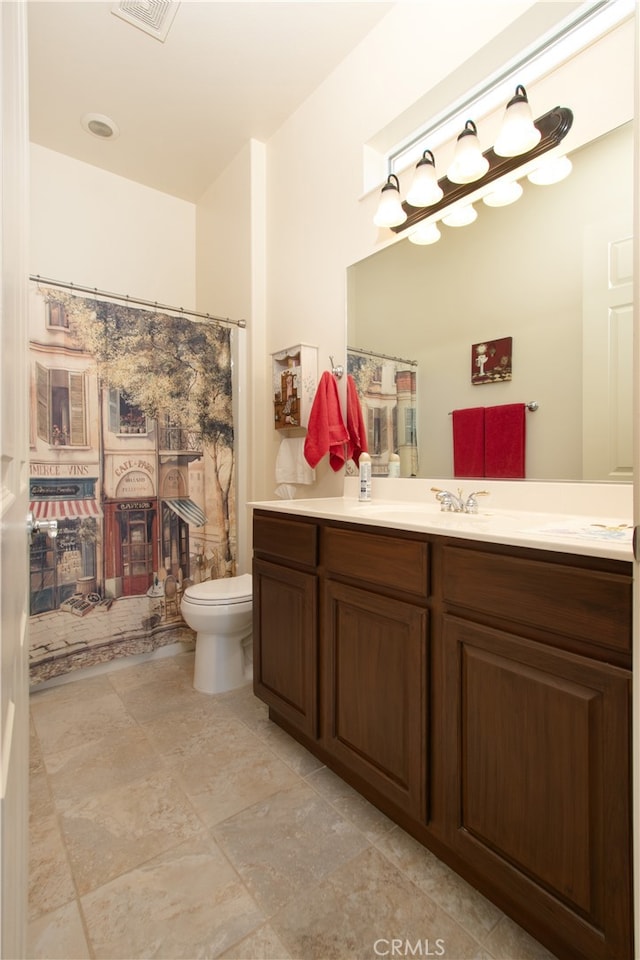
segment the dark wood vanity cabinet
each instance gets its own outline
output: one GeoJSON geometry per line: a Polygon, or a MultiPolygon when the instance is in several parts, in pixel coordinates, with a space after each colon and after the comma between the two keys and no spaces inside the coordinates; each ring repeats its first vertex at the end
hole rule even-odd
{"type": "Polygon", "coordinates": [[[419,541],[331,528],[324,528],[321,549],[323,563],[322,698],[321,744],[333,757],[395,806],[423,822],[425,818],[427,786],[427,700],[429,665],[427,592],[428,570],[428,544],[419,541]]]}
{"type": "Polygon", "coordinates": [[[254,521],[255,691],[269,706],[272,717],[559,956],[577,960],[628,960],[632,955],[630,709],[631,687],[631,563],[257,512],[254,521]]]}
{"type": "Polygon", "coordinates": [[[253,603],[254,691],[259,697],[294,729],[315,740],[318,733],[318,626],[317,525],[265,517],[254,522],[253,603]]]}

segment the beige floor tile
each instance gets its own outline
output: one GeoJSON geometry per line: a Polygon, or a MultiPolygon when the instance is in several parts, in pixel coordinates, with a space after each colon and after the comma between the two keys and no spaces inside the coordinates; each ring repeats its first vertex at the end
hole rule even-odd
{"type": "Polygon", "coordinates": [[[394,823],[372,804],[330,770],[325,767],[313,773],[306,778],[307,783],[336,807],[340,814],[354,824],[372,842],[385,835],[395,827],[394,823]]]}
{"type": "Polygon", "coordinates": [[[101,794],[65,804],[61,824],[74,878],[80,895],[86,893],[200,833],[203,826],[183,792],[165,774],[157,775],[106,791],[101,794]]]}
{"type": "Polygon", "coordinates": [[[169,712],[141,724],[141,727],[157,751],[169,760],[177,760],[209,753],[225,744],[235,745],[235,749],[242,748],[242,741],[253,743],[255,739],[242,723],[228,712],[223,704],[213,702],[209,704],[195,704],[188,710],[178,710],[169,712]]]}
{"type": "Polygon", "coordinates": [[[177,668],[170,672],[166,671],[162,674],[156,674],[152,680],[119,690],[119,694],[126,709],[135,720],[142,723],[176,710],[190,710],[203,696],[194,689],[182,671],[177,668]]]}
{"type": "Polygon", "coordinates": [[[369,960],[378,956],[442,956],[447,960],[477,960],[484,955],[480,945],[426,895],[420,891],[392,864],[375,849],[369,848],[334,871],[310,891],[303,891],[275,916],[269,922],[293,956],[313,960],[369,960]]]}
{"type": "Polygon", "coordinates": [[[91,677],[80,677],[76,674],[70,674],[63,681],[44,688],[37,686],[30,689],[30,703],[32,708],[36,705],[47,702],[59,703],[67,700],[75,704],[84,700],[91,701],[114,691],[107,673],[91,677]]]}
{"type": "Polygon", "coordinates": [[[377,848],[406,874],[409,879],[463,926],[473,936],[481,942],[486,942],[486,937],[502,917],[501,911],[417,841],[396,826],[391,832],[378,840],[377,848]]]}
{"type": "Polygon", "coordinates": [[[120,730],[133,728],[134,721],[125,708],[119,695],[109,690],[91,699],[80,698],[76,701],[65,699],[45,700],[32,704],[31,711],[42,752],[47,755],[102,739],[107,733],[111,735],[120,730]]]}
{"type": "Polygon", "coordinates": [[[44,817],[55,814],[55,808],[52,795],[50,789],[47,775],[43,764],[41,768],[36,772],[31,772],[29,779],[29,816],[30,824],[37,825],[44,817]]]}
{"type": "Polygon", "coordinates": [[[485,942],[487,948],[496,960],[554,960],[554,955],[506,916],[502,916],[499,922],[485,942]]]}
{"type": "Polygon", "coordinates": [[[243,721],[252,731],[259,735],[263,735],[270,730],[273,725],[268,716],[268,707],[254,695],[252,684],[247,684],[242,687],[224,694],[218,695],[219,700],[237,717],[243,721]]]}
{"type": "Polygon", "coordinates": [[[136,960],[153,957],[174,960],[215,957],[262,925],[265,918],[215,844],[190,841],[81,898],[89,936],[97,960],[136,960]]]}
{"type": "Polygon", "coordinates": [[[205,824],[211,827],[255,803],[296,784],[298,779],[290,767],[278,758],[239,722],[231,720],[228,724],[237,724],[229,738],[220,737],[207,751],[167,760],[170,771],[190,799],[205,824]]]}
{"type": "Polygon", "coordinates": [[[260,905],[270,916],[303,890],[308,889],[341,864],[357,855],[367,844],[363,835],[337,813],[334,808],[303,783],[297,782],[290,789],[278,792],[267,800],[255,804],[215,828],[214,835],[260,905]]]}
{"type": "Polygon", "coordinates": [[[271,927],[267,924],[219,956],[218,960],[291,960],[291,956],[271,927]]]}
{"type": "Polygon", "coordinates": [[[148,776],[162,769],[162,762],[152,749],[150,744],[139,727],[135,726],[128,731],[119,730],[117,734],[109,736],[106,731],[102,740],[89,743],[45,757],[45,763],[53,796],[57,807],[67,800],[94,796],[114,787],[148,776]]]}
{"type": "Polygon", "coordinates": [[[259,735],[274,753],[278,756],[302,777],[306,776],[323,767],[323,763],[304,747],[275,724],[268,722],[268,724],[259,735]]]}
{"type": "Polygon", "coordinates": [[[68,860],[57,819],[53,813],[42,817],[31,825],[29,839],[29,889],[28,910],[29,920],[50,912],[74,899],[76,895],[68,860]]]}
{"type": "Polygon", "coordinates": [[[31,922],[28,927],[27,940],[27,960],[87,960],[90,956],[89,948],[86,941],[77,902],[75,900],[31,922]]]}

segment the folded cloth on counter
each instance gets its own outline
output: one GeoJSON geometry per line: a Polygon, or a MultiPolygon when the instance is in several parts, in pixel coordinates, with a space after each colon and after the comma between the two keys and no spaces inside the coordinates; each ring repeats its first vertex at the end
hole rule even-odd
{"type": "Polygon", "coordinates": [[[485,407],[475,407],[452,411],[453,433],[454,476],[469,478],[485,476],[485,407]]]}
{"type": "Polygon", "coordinates": [[[304,455],[308,464],[314,468],[328,452],[331,468],[337,472],[345,463],[346,444],[349,437],[342,415],[335,376],[326,371],[322,374],[311,409],[304,446],[304,455]]]}
{"type": "Polygon", "coordinates": [[[354,461],[355,465],[359,466],[360,454],[368,451],[367,433],[355,382],[352,376],[348,374],[347,381],[347,428],[348,436],[346,458],[354,461]]]}
{"type": "Polygon", "coordinates": [[[315,472],[305,460],[304,449],[305,437],[299,437],[291,438],[283,437],[280,442],[276,459],[275,470],[275,479],[278,484],[312,484],[315,480],[315,472]]]}
{"type": "Polygon", "coordinates": [[[525,433],[526,407],[524,403],[516,403],[485,408],[485,477],[518,479],[525,477],[525,433]]]}

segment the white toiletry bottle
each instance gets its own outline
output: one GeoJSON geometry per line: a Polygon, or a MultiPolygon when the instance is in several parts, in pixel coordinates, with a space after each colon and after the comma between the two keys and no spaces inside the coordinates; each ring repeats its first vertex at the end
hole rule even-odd
{"type": "Polygon", "coordinates": [[[400,459],[398,454],[392,453],[389,455],[388,470],[388,478],[400,478],[400,459]]]}
{"type": "Polygon", "coordinates": [[[368,453],[362,452],[359,458],[359,501],[371,501],[371,459],[368,453]]]}

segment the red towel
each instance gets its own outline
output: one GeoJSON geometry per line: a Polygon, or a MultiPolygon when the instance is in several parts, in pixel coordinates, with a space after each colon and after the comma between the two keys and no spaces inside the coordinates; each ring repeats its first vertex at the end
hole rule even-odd
{"type": "Polygon", "coordinates": [[[485,409],[480,407],[456,410],[452,412],[453,424],[454,476],[470,478],[485,476],[485,409]]]}
{"type": "Polygon", "coordinates": [[[348,436],[346,456],[347,460],[352,459],[357,467],[359,465],[360,453],[368,451],[367,433],[355,382],[352,376],[348,374],[347,381],[347,428],[348,436]]]}
{"type": "Polygon", "coordinates": [[[506,405],[487,407],[485,411],[485,476],[493,478],[525,478],[525,403],[515,403],[506,405]]]}
{"type": "Polygon", "coordinates": [[[311,467],[315,468],[324,455],[329,453],[331,467],[335,472],[345,464],[345,444],[348,440],[349,436],[342,417],[336,381],[333,375],[325,371],[320,380],[310,413],[304,447],[304,456],[311,467]]]}

